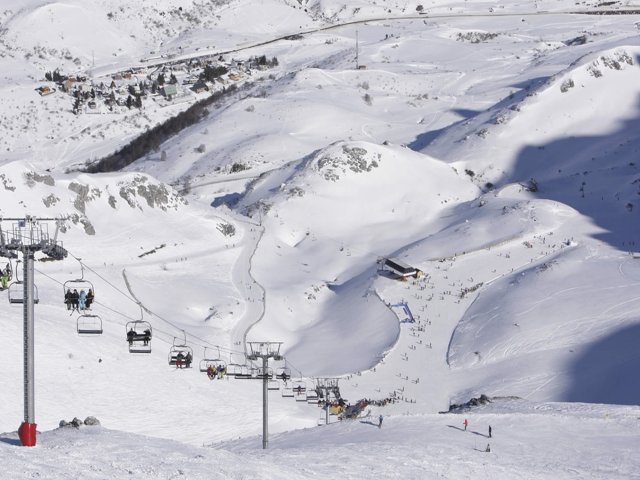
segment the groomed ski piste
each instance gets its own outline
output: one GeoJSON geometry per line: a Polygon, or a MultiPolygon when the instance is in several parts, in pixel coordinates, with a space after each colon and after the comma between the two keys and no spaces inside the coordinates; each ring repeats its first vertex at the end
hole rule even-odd
{"type": "MultiPolygon", "coordinates": [[[[320,2],[268,2],[258,7],[238,0],[214,7],[209,18],[197,5],[166,1],[154,5],[94,4],[96,12],[83,24],[86,8],[80,3],[13,2],[2,15],[5,72],[0,169],[0,217],[64,218],[57,238],[70,253],[63,261],[36,261],[35,351],[37,447],[21,448],[16,430],[23,419],[23,308],[4,299],[0,304],[5,359],[0,376],[0,454],[5,478],[373,478],[640,478],[640,384],[636,381],[640,358],[640,232],[638,106],[640,78],[639,14],[589,15],[570,13],[598,8],[561,1],[479,3],[435,1],[424,5],[320,2]],[[208,114],[120,172],[87,175],[76,170],[83,162],[108,154],[146,128],[186,108],[184,103],[97,115],[71,113],[72,101],[61,92],[39,96],[44,71],[59,67],[106,76],[158,55],[201,55],[208,45],[213,52],[233,50],[240,59],[262,54],[279,59],[276,69],[251,73],[253,84],[211,108],[208,114]],[[286,370],[292,378],[270,380],[268,449],[262,450],[262,380],[229,374],[211,381],[200,367],[207,358],[250,370],[246,357],[252,342],[276,342],[285,360],[268,362],[274,373],[286,370]],[[320,384],[334,383],[349,406],[366,399],[357,418],[343,419],[322,409],[311,392],[320,384]],[[70,312],[63,301],[64,286],[81,278],[92,283],[96,296],[90,312],[70,312]],[[105,33],[92,48],[59,32],[61,21],[96,26],[105,33]],[[151,325],[150,354],[130,353],[125,331],[133,321],[151,325]],[[380,265],[391,257],[424,273],[402,278],[380,265]],[[192,368],[179,369],[168,361],[178,345],[193,351],[192,368]],[[78,335],[82,313],[99,316],[102,334],[78,335]],[[75,418],[97,417],[101,425],[58,426],[75,418]],[[303,36],[261,44],[303,30],[303,36]],[[80,63],[64,59],[63,44],[80,63]],[[310,395],[293,393],[300,384],[310,395]],[[324,30],[328,25],[364,21],[324,30]]],[[[634,2],[615,2],[611,10],[640,9],[634,2]]],[[[15,282],[23,263],[12,261],[15,282]]],[[[2,220],[2,232],[8,234],[13,222],[2,220]]],[[[56,222],[41,222],[53,234],[56,222]]]]}

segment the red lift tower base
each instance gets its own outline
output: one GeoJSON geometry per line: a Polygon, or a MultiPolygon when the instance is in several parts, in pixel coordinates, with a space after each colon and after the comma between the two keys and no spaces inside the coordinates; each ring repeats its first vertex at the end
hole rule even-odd
{"type": "Polygon", "coordinates": [[[20,426],[18,430],[19,437],[23,447],[24,446],[32,447],[36,445],[36,429],[37,425],[35,423],[31,423],[23,422],[20,426]]]}

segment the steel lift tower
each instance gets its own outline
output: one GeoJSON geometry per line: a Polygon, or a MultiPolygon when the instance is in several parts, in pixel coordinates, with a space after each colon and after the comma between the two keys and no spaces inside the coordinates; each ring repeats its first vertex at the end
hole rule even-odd
{"type": "Polygon", "coordinates": [[[34,274],[34,258],[35,252],[40,251],[52,259],[61,260],[67,256],[67,251],[56,241],[60,219],[38,218],[27,216],[23,218],[0,218],[0,256],[11,258],[17,258],[19,252],[23,258],[23,293],[22,298],[11,299],[12,303],[23,303],[24,344],[24,420],[18,430],[20,440],[23,446],[35,446],[36,442],[34,371],[34,274]],[[54,237],[50,239],[47,222],[56,222],[56,231],[54,237]],[[1,226],[4,221],[12,223],[11,229],[4,233],[1,226]]]}
{"type": "Polygon", "coordinates": [[[268,445],[268,382],[269,378],[268,371],[268,359],[281,360],[282,358],[279,353],[282,342],[248,342],[250,349],[250,353],[246,356],[250,360],[256,360],[261,357],[262,361],[263,398],[263,449],[266,449],[268,445]]]}

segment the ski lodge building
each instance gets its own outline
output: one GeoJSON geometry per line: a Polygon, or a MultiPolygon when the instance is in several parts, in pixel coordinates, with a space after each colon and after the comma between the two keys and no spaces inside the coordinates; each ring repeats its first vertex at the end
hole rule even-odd
{"type": "Polygon", "coordinates": [[[408,277],[413,276],[414,278],[418,278],[423,275],[422,271],[403,262],[395,258],[382,258],[379,262],[381,265],[381,270],[388,270],[392,272],[402,279],[406,279],[408,277]]]}

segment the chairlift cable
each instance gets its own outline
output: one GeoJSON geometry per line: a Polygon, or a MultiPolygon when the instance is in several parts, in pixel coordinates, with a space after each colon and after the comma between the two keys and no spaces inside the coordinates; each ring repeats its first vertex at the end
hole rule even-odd
{"type": "MultiPolygon", "coordinates": [[[[209,341],[194,335],[144,306],[131,295],[126,293],[122,289],[115,285],[77,257],[67,250],[69,255],[79,262],[81,266],[85,268],[127,299],[144,309],[148,314],[153,316],[164,322],[174,328],[186,334],[188,333],[190,337],[190,343],[203,348],[207,346],[216,348],[228,355],[237,354],[245,355],[245,351],[236,350],[212,343],[209,341]],[[204,343],[204,344],[191,341],[192,338],[204,343]]],[[[131,321],[136,319],[118,310],[108,306],[98,301],[94,300],[94,304],[96,304],[131,321]]],[[[154,340],[158,338],[155,333],[159,333],[170,338],[175,337],[171,333],[158,329],[154,327],[154,340]]],[[[41,274],[60,285],[64,285],[64,283],[39,270],[36,271],[41,274]]],[[[168,344],[172,342],[160,338],[160,340],[168,344]]],[[[299,370],[294,367],[297,372],[301,374],[299,370]]],[[[110,322],[117,323],[110,320],[110,322]]]]}

